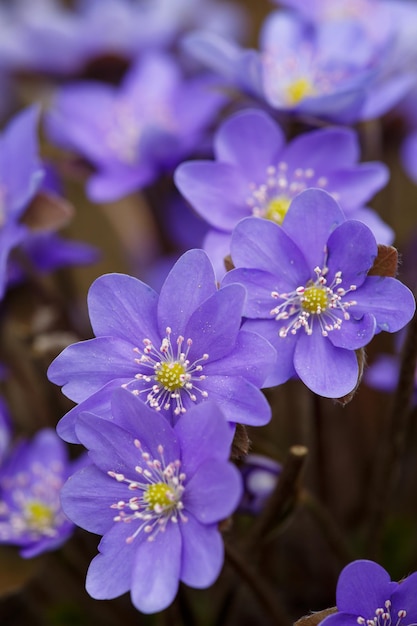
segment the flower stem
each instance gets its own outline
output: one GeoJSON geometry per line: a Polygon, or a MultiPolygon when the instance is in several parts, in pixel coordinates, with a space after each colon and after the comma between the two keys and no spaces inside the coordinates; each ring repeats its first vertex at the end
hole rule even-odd
{"type": "Polygon", "coordinates": [[[271,623],[275,626],[289,626],[290,621],[283,608],[280,604],[277,597],[277,593],[273,591],[267,585],[264,579],[260,577],[258,571],[245,560],[238,551],[233,548],[230,544],[226,544],[226,560],[248,585],[256,596],[259,602],[271,619],[271,623]]]}
{"type": "Polygon", "coordinates": [[[415,373],[417,362],[417,314],[409,324],[403,348],[398,383],[389,417],[384,426],[381,437],[375,471],[371,485],[371,499],[369,513],[369,522],[367,538],[367,543],[369,555],[375,558],[379,549],[387,511],[398,480],[407,439],[413,394],[415,382],[415,373]]]}
{"type": "Polygon", "coordinates": [[[275,489],[269,498],[262,513],[257,519],[252,528],[245,546],[247,553],[259,552],[259,545],[265,541],[270,533],[277,525],[282,520],[291,512],[297,500],[299,492],[301,475],[306,459],[308,451],[305,446],[297,445],[290,448],[281,473],[275,489]]]}

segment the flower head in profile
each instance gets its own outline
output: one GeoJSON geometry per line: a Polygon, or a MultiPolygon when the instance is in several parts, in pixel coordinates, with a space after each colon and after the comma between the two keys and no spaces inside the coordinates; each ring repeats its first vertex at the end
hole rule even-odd
{"type": "Polygon", "coordinates": [[[90,563],[86,584],[87,591],[96,599],[110,599],[130,591],[133,604],[144,613],[157,612],[167,607],[174,599],[180,581],[197,588],[204,588],[215,582],[223,563],[223,543],[217,525],[234,511],[241,495],[241,483],[238,470],[228,461],[233,432],[218,407],[210,402],[193,407],[172,427],[160,413],[156,413],[137,398],[125,390],[117,390],[112,397],[113,422],[90,414],[81,415],[76,426],[77,436],[88,450],[92,464],[71,477],[62,490],[62,503],[65,512],[75,523],[89,531],[103,535],[99,548],[100,554],[90,563]]]}
{"type": "Polygon", "coordinates": [[[106,202],[118,199],[151,183],[165,169],[175,165],[193,150],[202,137],[207,126],[225,101],[224,95],[214,88],[212,82],[204,77],[187,80],[183,78],[178,64],[173,57],[163,53],[149,52],[141,57],[129,70],[119,87],[93,81],[73,84],[59,90],[45,123],[50,139],[64,148],[77,153],[86,159],[95,170],[88,180],[87,193],[93,201],[106,202]]]}
{"type": "Polygon", "coordinates": [[[51,381],[63,386],[63,393],[79,404],[59,422],[58,432],[67,441],[77,441],[74,427],[77,414],[86,409],[110,418],[110,397],[115,388],[125,387],[155,411],[174,422],[194,405],[209,400],[217,401],[229,422],[260,425],[270,420],[270,408],[260,389],[274,364],[276,353],[272,346],[258,334],[240,330],[246,290],[239,284],[217,289],[213,267],[203,250],[191,250],[184,254],[173,267],[158,294],[140,280],[121,274],[104,275],[94,282],[88,296],[90,318],[96,337],[67,347],[50,366],[48,374],[51,381]]]}
{"type": "Polygon", "coordinates": [[[411,69],[402,65],[390,38],[382,44],[371,37],[360,23],[342,20],[331,24],[311,22],[295,12],[281,10],[271,13],[264,22],[260,38],[260,50],[242,49],[233,42],[210,33],[198,32],[192,33],[185,38],[185,47],[190,54],[204,64],[223,76],[231,83],[266,103],[274,109],[305,117],[314,117],[337,123],[347,124],[380,116],[398,103],[414,83],[411,69]]]}
{"type": "Polygon", "coordinates": [[[408,288],[394,278],[368,275],[377,254],[377,244],[369,228],[357,220],[346,220],[338,204],[326,191],[311,188],[301,193],[293,200],[281,227],[269,221],[250,218],[241,221],[233,232],[231,249],[233,262],[236,268],[226,275],[223,284],[240,282],[246,287],[248,295],[244,313],[248,320],[243,327],[263,335],[276,347],[278,356],[274,372],[265,384],[270,385],[283,383],[295,374],[314,392],[325,397],[342,397],[354,389],[358,380],[358,364],[355,351],[367,345],[376,333],[381,331],[396,332],[412,318],[415,308],[414,297],[408,288]]]}
{"type": "Polygon", "coordinates": [[[388,181],[388,169],[381,163],[358,163],[360,152],[356,134],[352,129],[332,127],[306,133],[287,143],[280,127],[267,113],[259,110],[245,110],[232,116],[221,125],[214,139],[215,161],[192,161],[180,164],[175,173],[175,181],[180,191],[196,210],[209,224],[211,228],[205,239],[205,248],[213,260],[220,275],[223,267],[223,260],[230,250],[230,239],[232,230],[241,219],[252,215],[265,218],[281,224],[293,198],[307,188],[323,188],[339,202],[347,218],[363,221],[372,229],[379,243],[392,243],[394,233],[372,210],[365,208],[365,204],[388,181]]]}
{"type": "Polygon", "coordinates": [[[413,626],[417,621],[417,573],[413,573],[399,583],[391,581],[390,575],[383,567],[373,561],[365,560],[357,560],[347,565],[342,571],[339,577],[336,593],[337,612],[325,618],[321,623],[326,626],[379,626],[391,624],[398,626],[413,626]]]}
{"type": "Polygon", "coordinates": [[[69,462],[65,445],[53,430],[45,429],[38,432],[33,440],[21,442],[11,449],[0,471],[0,543],[19,546],[23,557],[28,558],[33,557],[43,552],[56,549],[66,541],[72,533],[74,526],[63,513],[60,502],[60,490],[71,473],[77,469],[85,462],[84,458],[73,462],[69,462]]]}

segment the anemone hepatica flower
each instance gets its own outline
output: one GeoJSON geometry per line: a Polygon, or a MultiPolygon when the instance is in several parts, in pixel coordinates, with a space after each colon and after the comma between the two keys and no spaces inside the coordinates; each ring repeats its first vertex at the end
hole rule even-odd
{"type": "Polygon", "coordinates": [[[270,419],[270,408],[260,389],[276,359],[275,351],[266,340],[254,333],[241,330],[241,320],[246,290],[240,285],[230,285],[223,289],[217,290],[213,267],[203,250],[191,250],[184,254],[173,267],[161,289],[160,295],[138,279],[122,274],[103,275],[94,282],[88,296],[90,319],[96,338],[68,346],[51,364],[47,374],[51,381],[63,386],[63,393],[79,404],[64,417],[58,426],[58,432],[67,441],[77,441],[74,429],[75,417],[80,411],[89,410],[110,418],[110,397],[115,388],[125,387],[156,411],[174,421],[194,404],[210,399],[218,403],[229,421],[259,425],[264,424],[270,419]]]}
{"type": "Polygon", "coordinates": [[[231,252],[236,269],[226,274],[223,284],[241,283],[246,287],[248,295],[244,313],[248,320],[243,327],[263,335],[276,347],[278,356],[274,372],[265,385],[281,384],[296,373],[312,391],[326,397],[341,397],[353,390],[358,380],[358,366],[355,350],[364,346],[381,330],[395,332],[404,326],[412,317],[415,307],[414,297],[407,287],[394,278],[367,275],[377,254],[377,244],[369,228],[357,220],[346,220],[338,204],[326,191],[312,188],[301,193],[293,200],[281,227],[268,220],[246,218],[237,225],[232,237],[231,252]]]}
{"type": "Polygon", "coordinates": [[[11,250],[21,243],[28,236],[28,229],[19,221],[38,189],[42,179],[43,173],[38,156],[38,146],[36,134],[38,111],[37,107],[30,107],[17,115],[12,119],[0,138],[0,297],[2,297],[6,286],[7,272],[7,264],[11,250]]]}
{"type": "Polygon", "coordinates": [[[188,80],[184,79],[174,58],[157,52],[144,55],[129,71],[120,87],[94,82],[75,83],[59,90],[46,122],[50,138],[60,146],[77,152],[89,161],[97,171],[91,175],[87,185],[87,193],[92,200],[100,202],[115,200],[152,182],[163,168],[173,166],[193,149],[201,138],[205,128],[226,98],[213,88],[212,81],[202,77],[188,80]]]}
{"type": "Polygon", "coordinates": [[[316,24],[291,11],[276,11],[268,16],[261,31],[260,51],[243,49],[233,42],[210,33],[198,32],[192,33],[185,38],[184,45],[189,54],[226,78],[235,85],[265,102],[274,109],[305,116],[312,116],[344,124],[376,117],[386,112],[402,98],[413,83],[412,71],[398,63],[392,66],[391,56],[392,48],[389,44],[383,47],[369,37],[363,27],[357,23],[341,21],[330,25],[323,23],[316,24]]]}
{"type": "Polygon", "coordinates": [[[72,462],[68,460],[65,445],[59,438],[53,429],[45,429],[38,432],[32,441],[22,441],[12,449],[0,470],[0,543],[19,546],[23,557],[27,558],[35,556],[45,551],[56,549],[68,539],[73,530],[74,526],[62,512],[60,501],[60,491],[68,476],[85,462],[85,458],[72,462]]]}
{"type": "Polygon", "coordinates": [[[417,573],[413,573],[399,583],[391,581],[389,574],[383,567],[373,561],[365,560],[357,560],[347,565],[342,571],[339,577],[336,593],[337,612],[325,618],[321,623],[326,626],[378,626],[387,624],[399,626],[413,626],[417,621],[417,573]]]}
{"type": "Polygon", "coordinates": [[[4,28],[6,37],[11,28],[14,36],[8,47],[15,53],[12,57],[19,66],[37,71],[62,75],[80,73],[88,64],[106,56],[118,57],[127,61],[151,49],[168,48],[186,29],[200,27],[233,36],[240,34],[244,26],[243,13],[236,4],[212,0],[177,0],[174,4],[168,0],[154,0],[150,3],[139,0],[76,0],[71,9],[63,6],[52,0],[33,0],[29,3],[17,0],[9,10],[8,31],[4,28]]]}
{"type": "Polygon", "coordinates": [[[263,455],[255,454],[248,454],[244,458],[242,463],[239,468],[241,472],[243,480],[244,491],[242,499],[239,505],[239,511],[255,515],[259,514],[264,506],[266,501],[273,491],[276,485],[283,467],[274,460],[263,455]]]}
{"type": "Polygon", "coordinates": [[[394,232],[372,211],[363,206],[388,180],[388,169],[381,163],[358,163],[359,147],[355,131],[345,128],[326,128],[303,134],[287,144],[281,129],[269,115],[259,110],[245,110],[227,119],[219,129],[214,140],[215,161],[192,161],[181,164],[175,172],[175,180],[178,188],[195,209],[212,227],[205,239],[205,247],[221,276],[224,257],[229,253],[231,232],[239,220],[252,215],[267,218],[281,225],[293,197],[305,189],[313,187],[326,189],[340,204],[347,217],[363,221],[369,225],[380,243],[392,243],[394,232]]]}
{"type": "Polygon", "coordinates": [[[76,426],[78,438],[88,449],[92,464],[71,477],[62,490],[62,504],[65,512],[75,523],[91,532],[104,535],[99,547],[100,554],[90,563],[86,585],[87,591],[96,599],[114,598],[130,590],[133,603],[141,611],[147,613],[157,612],[167,607],[175,597],[180,580],[192,587],[203,588],[212,584],[219,574],[223,561],[223,543],[216,524],[234,512],[241,495],[241,481],[237,469],[228,461],[232,432],[218,407],[210,402],[193,407],[172,427],[160,413],[156,413],[127,391],[117,390],[112,397],[113,421],[107,421],[91,414],[81,415],[76,426]]]}

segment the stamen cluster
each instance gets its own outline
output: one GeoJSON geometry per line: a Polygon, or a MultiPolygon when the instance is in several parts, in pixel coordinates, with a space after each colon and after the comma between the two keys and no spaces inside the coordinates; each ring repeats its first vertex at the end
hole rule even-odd
{"type": "MultiPolygon", "coordinates": [[[[305,168],[296,168],[293,172],[289,172],[288,162],[280,161],[277,166],[268,166],[266,170],[265,182],[258,185],[254,183],[249,184],[252,190],[251,195],[247,198],[247,203],[255,217],[263,217],[271,220],[279,224],[281,224],[286,214],[292,199],[298,194],[309,187],[324,188],[328,185],[328,180],[325,176],[317,175],[316,171],[311,167],[305,168]]],[[[331,194],[337,199],[337,193],[331,194]]]]}
{"type": "Polygon", "coordinates": [[[401,622],[407,615],[407,611],[403,609],[397,610],[397,620],[393,619],[391,612],[391,608],[392,604],[390,600],[386,600],[384,604],[384,608],[380,607],[376,609],[375,613],[375,617],[371,619],[366,619],[360,615],[357,619],[357,623],[361,626],[400,626],[401,622]]]}
{"type": "Polygon", "coordinates": [[[343,320],[350,320],[350,315],[347,309],[356,304],[356,300],[343,300],[348,293],[357,289],[356,285],[350,285],[349,289],[345,289],[339,286],[342,282],[342,271],[336,272],[332,281],[328,285],[326,276],[329,269],[325,266],[323,268],[315,267],[316,279],[305,286],[299,286],[294,291],[287,293],[271,292],[272,298],[283,301],[271,310],[270,314],[275,316],[276,321],[290,320],[289,324],[281,327],[278,335],[283,338],[290,333],[295,335],[300,328],[304,328],[307,335],[312,335],[314,322],[316,320],[320,327],[321,333],[325,338],[331,331],[340,330],[343,320]]]}
{"type": "Polygon", "coordinates": [[[186,479],[186,474],[180,471],[181,461],[177,460],[166,463],[164,457],[164,448],[162,444],[158,445],[159,459],[152,458],[148,452],[143,451],[141,442],[135,438],[134,445],[141,452],[141,456],[146,465],[145,469],[140,465],[135,466],[135,472],[140,476],[140,480],[131,480],[123,474],[112,471],[107,472],[109,476],[117,481],[127,484],[130,491],[140,492],[127,500],[121,500],[110,506],[119,512],[112,520],[118,522],[130,523],[138,520],[139,524],[134,533],[127,538],[126,542],[131,544],[142,531],[148,535],[147,540],[153,541],[159,532],[164,532],[169,522],[173,523],[186,522],[187,518],[183,512],[184,506],[181,499],[184,489],[183,483],[186,479]]]}
{"type": "Polygon", "coordinates": [[[144,349],[134,348],[135,353],[140,353],[140,357],[135,359],[136,363],[147,368],[149,373],[137,373],[135,378],[152,384],[143,390],[134,390],[135,394],[147,393],[146,402],[155,410],[170,409],[172,400],[175,404],[174,414],[179,415],[186,412],[183,400],[182,391],[193,402],[197,401],[196,391],[203,398],[207,398],[208,393],[197,386],[195,382],[205,380],[206,376],[201,373],[203,369],[202,363],[210,357],[206,354],[190,363],[188,356],[192,345],[192,339],[186,339],[180,335],[176,339],[177,349],[174,353],[171,337],[172,332],[171,328],[167,327],[165,336],[162,341],[159,349],[155,348],[151,340],[147,338],[143,339],[144,349]],[[183,351],[184,343],[186,347],[183,351]]]}

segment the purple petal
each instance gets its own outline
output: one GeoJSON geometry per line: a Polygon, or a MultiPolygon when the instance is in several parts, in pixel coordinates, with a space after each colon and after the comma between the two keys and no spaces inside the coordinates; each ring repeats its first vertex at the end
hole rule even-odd
{"type": "Polygon", "coordinates": [[[56,384],[62,386],[62,392],[68,397],[76,402],[81,402],[113,380],[118,380],[120,385],[124,382],[133,378],[138,371],[138,367],[135,362],[137,355],[133,350],[132,344],[128,344],[123,340],[111,337],[101,337],[69,345],[51,364],[48,370],[48,378],[56,384]]]}
{"type": "Polygon", "coordinates": [[[310,271],[300,250],[291,238],[283,229],[270,221],[254,217],[242,220],[235,229],[232,236],[231,247],[232,258],[236,267],[252,268],[264,271],[274,275],[287,284],[297,286],[304,283],[310,276],[310,271]]]}
{"type": "Polygon", "coordinates": [[[280,326],[273,320],[248,320],[244,322],[243,329],[256,333],[263,337],[276,349],[277,357],[273,368],[268,377],[263,384],[264,388],[272,387],[284,383],[296,374],[293,363],[295,347],[299,336],[290,333],[285,337],[280,337],[278,333],[280,326]]]}
{"type": "Polygon", "coordinates": [[[110,530],[103,538],[99,546],[101,553],[96,556],[90,564],[87,574],[86,583],[86,590],[94,599],[112,599],[125,593],[130,589],[132,582],[132,570],[137,557],[137,545],[125,542],[132,532],[132,525],[125,523],[114,523],[114,525],[110,530]]]}
{"type": "Polygon", "coordinates": [[[332,615],[330,615],[320,622],[321,626],[357,626],[358,623],[356,613],[355,615],[351,615],[344,612],[339,614],[339,612],[332,615]]]}
{"type": "Polygon", "coordinates": [[[184,333],[186,338],[190,337],[193,341],[193,345],[190,351],[190,357],[201,358],[203,352],[209,354],[209,361],[214,361],[228,354],[234,348],[240,327],[245,297],[245,290],[241,285],[233,284],[217,291],[194,311],[186,325],[184,333]]]}
{"type": "Polygon", "coordinates": [[[294,170],[298,168],[307,169],[311,168],[321,175],[326,175],[327,173],[339,168],[348,167],[355,164],[359,158],[359,145],[356,134],[353,130],[342,128],[329,128],[312,131],[301,135],[295,138],[285,149],[282,155],[282,159],[287,163],[289,168],[294,170]]]}
{"type": "Polygon", "coordinates": [[[119,389],[122,381],[118,379],[110,382],[95,393],[69,411],[59,422],[57,426],[57,432],[62,439],[70,443],[80,443],[75,431],[75,425],[78,415],[82,412],[92,412],[104,419],[111,419],[110,403],[111,397],[115,389],[119,389]]]}
{"type": "Polygon", "coordinates": [[[352,318],[349,320],[343,320],[340,328],[329,332],[328,338],[334,346],[351,350],[355,350],[367,345],[370,342],[374,335],[376,330],[376,324],[374,316],[370,314],[365,314],[359,321],[352,318]]]}
{"type": "Polygon", "coordinates": [[[106,169],[106,165],[97,173],[92,174],[88,181],[86,189],[88,198],[94,202],[99,203],[104,203],[116,201],[123,197],[148,185],[156,178],[157,172],[152,163],[136,163],[134,168],[120,166],[106,169]]]}
{"type": "Polygon", "coordinates": [[[174,429],[177,436],[181,450],[181,471],[188,476],[192,476],[199,465],[208,459],[218,458],[223,461],[228,459],[234,431],[226,420],[219,408],[215,403],[207,401],[192,408],[182,415],[174,429]]]}
{"type": "Polygon", "coordinates": [[[123,499],[126,492],[126,486],[116,482],[93,465],[90,465],[73,474],[64,485],[61,491],[61,503],[65,515],[77,525],[93,533],[104,534],[112,527],[115,513],[111,505],[123,499]]]}
{"type": "Polygon", "coordinates": [[[115,423],[130,433],[141,442],[143,448],[151,452],[155,458],[158,454],[158,446],[163,444],[166,460],[177,459],[179,455],[179,449],[175,433],[163,413],[160,413],[150,408],[138,397],[123,388],[115,391],[112,397],[112,412],[115,423]]]}
{"type": "Polygon", "coordinates": [[[343,169],[329,173],[329,187],[336,192],[340,203],[344,210],[348,210],[362,206],[372,198],[375,193],[385,186],[389,178],[389,170],[383,163],[363,163],[349,169],[343,169]]]}
{"type": "Polygon", "coordinates": [[[240,331],[237,337],[237,341],[232,353],[217,361],[207,363],[204,369],[205,375],[229,375],[232,371],[234,375],[243,377],[256,386],[262,387],[264,382],[271,370],[273,364],[275,364],[277,357],[276,351],[271,344],[258,334],[251,332],[240,331]]]}
{"type": "Polygon", "coordinates": [[[380,355],[376,360],[367,370],[365,376],[365,381],[368,386],[387,393],[393,392],[397,386],[399,377],[399,361],[397,357],[390,355],[380,355]]]}
{"type": "Polygon", "coordinates": [[[158,306],[158,316],[160,335],[165,335],[166,327],[171,327],[175,335],[184,335],[186,325],[191,315],[203,302],[217,291],[215,279],[214,270],[205,252],[201,250],[190,250],[181,256],[169,274],[161,290],[158,306]]]}
{"type": "Polygon", "coordinates": [[[156,312],[158,296],[150,287],[139,280],[127,275],[114,273],[99,277],[90,288],[88,296],[88,305],[91,322],[95,336],[106,335],[119,337],[132,343],[137,342],[141,345],[142,340],[147,337],[152,339],[158,336],[156,322],[156,312]]]}
{"type": "Polygon", "coordinates": [[[181,581],[190,586],[196,588],[206,588],[213,584],[219,575],[223,564],[224,556],[224,548],[222,538],[218,530],[216,525],[210,526],[204,525],[199,522],[187,511],[188,521],[181,525],[182,537],[182,554],[181,581]]]}
{"type": "MultiPolygon", "coordinates": [[[[359,288],[366,279],[368,271],[372,266],[378,252],[375,238],[370,229],[359,221],[349,220],[337,227],[330,236],[327,243],[328,253],[328,257],[327,266],[329,270],[327,275],[328,283],[333,279],[337,272],[341,272],[341,280],[340,287],[348,290],[352,284],[359,288]]],[[[354,291],[349,294],[354,301],[355,293],[354,291]]]]}
{"type": "Polygon", "coordinates": [[[277,164],[280,159],[280,153],[285,144],[285,138],[281,129],[268,114],[260,110],[250,109],[238,113],[226,120],[219,129],[214,141],[214,151],[218,160],[235,166],[243,175],[248,183],[260,184],[266,180],[268,167],[277,164]]]}
{"type": "Polygon", "coordinates": [[[390,598],[390,575],[379,565],[371,561],[363,560],[358,560],[347,565],[342,571],[339,578],[337,587],[336,596],[337,607],[339,611],[364,617],[366,619],[374,619],[376,608],[385,606],[385,601],[390,598]]]}
{"type": "Polygon", "coordinates": [[[401,150],[401,156],[404,168],[410,178],[415,182],[417,182],[417,131],[413,131],[407,136],[402,145],[401,150]]]}
{"type": "Polygon", "coordinates": [[[392,245],[395,238],[395,234],[392,228],[382,220],[380,216],[373,210],[368,208],[362,208],[352,212],[351,214],[347,215],[348,219],[353,219],[361,221],[370,228],[374,235],[377,242],[386,245],[392,245]]]}
{"type": "Polygon", "coordinates": [[[323,267],[324,254],[327,241],[332,231],[346,220],[341,209],[335,200],[325,191],[318,189],[307,189],[294,198],[283,222],[282,228],[303,253],[311,273],[315,267],[323,267]]]}
{"type": "Polygon", "coordinates": [[[390,332],[396,332],[405,326],[412,319],[415,309],[415,300],[411,291],[404,285],[394,278],[389,277],[369,276],[361,287],[355,292],[353,297],[357,304],[351,307],[350,311],[355,317],[366,313],[370,313],[375,316],[376,322],[379,330],[390,332]]]}
{"type": "Polygon", "coordinates": [[[271,417],[271,411],[268,403],[263,395],[258,388],[242,377],[238,376],[210,376],[204,382],[204,388],[208,393],[209,399],[217,402],[220,408],[229,422],[260,426],[268,423],[271,417]]]}
{"type": "Polygon", "coordinates": [[[415,623],[417,612],[417,596],[416,592],[417,586],[417,572],[411,575],[401,582],[391,596],[392,607],[391,608],[391,613],[396,620],[399,611],[404,609],[407,613],[407,621],[415,623]]]}
{"type": "Polygon", "coordinates": [[[206,161],[195,161],[181,164],[175,171],[175,183],[182,194],[205,220],[214,227],[224,230],[232,230],[237,222],[250,214],[250,208],[245,202],[250,193],[249,187],[235,167],[229,164],[206,161]]]}
{"type": "Polygon", "coordinates": [[[335,398],[343,397],[354,389],[358,380],[358,365],[355,351],[336,347],[327,338],[322,336],[320,330],[316,327],[311,335],[307,335],[303,330],[299,331],[294,356],[294,366],[297,373],[306,386],[315,393],[324,397],[335,398]]]}
{"type": "Polygon", "coordinates": [[[187,483],[183,498],[185,509],[190,511],[200,523],[210,525],[228,517],[236,509],[242,494],[242,481],[240,473],[235,466],[230,463],[216,459],[210,459],[200,464],[196,472],[187,483]]]}
{"type": "Polygon", "coordinates": [[[1,182],[7,192],[7,211],[18,217],[31,199],[40,185],[43,175],[38,154],[37,127],[40,109],[36,106],[31,106],[15,116],[5,130],[0,140],[0,170],[1,182]]]}
{"type": "Polygon", "coordinates": [[[178,524],[168,523],[165,532],[159,532],[154,541],[143,541],[136,547],[136,557],[132,575],[131,599],[135,607],[144,613],[153,613],[163,610],[171,604],[177,593],[181,569],[181,562],[182,542],[180,530],[178,524]]]}
{"type": "Polygon", "coordinates": [[[205,238],[203,248],[207,253],[213,264],[217,280],[220,282],[224,276],[226,272],[224,261],[225,257],[230,254],[231,233],[213,229],[210,229],[205,238]]]}
{"type": "Polygon", "coordinates": [[[275,301],[272,297],[272,292],[278,290],[282,292],[292,291],[294,288],[294,283],[286,282],[279,277],[279,288],[276,276],[269,273],[264,270],[238,268],[228,272],[224,278],[222,285],[228,285],[236,283],[244,286],[247,293],[247,297],[244,308],[244,316],[250,318],[263,318],[272,319],[270,311],[275,305],[275,301]]]}

